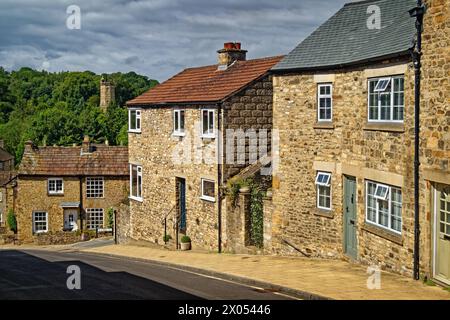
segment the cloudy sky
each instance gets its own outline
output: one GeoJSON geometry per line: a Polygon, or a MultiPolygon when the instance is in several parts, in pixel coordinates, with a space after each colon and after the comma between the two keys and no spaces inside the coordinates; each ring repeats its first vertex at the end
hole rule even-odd
{"type": "Polygon", "coordinates": [[[287,53],[316,28],[350,0],[177,0],[43,0],[0,0],[0,66],[12,70],[25,66],[52,71],[69,70],[73,71],[90,70],[98,73],[119,71],[124,72],[133,71],[161,81],[187,67],[216,63],[216,50],[221,48],[224,42],[239,41],[248,52],[248,58],[254,58],[287,53]],[[74,21],[66,11],[69,5],[77,5],[81,11],[81,29],[67,29],[67,19],[74,21]]]}

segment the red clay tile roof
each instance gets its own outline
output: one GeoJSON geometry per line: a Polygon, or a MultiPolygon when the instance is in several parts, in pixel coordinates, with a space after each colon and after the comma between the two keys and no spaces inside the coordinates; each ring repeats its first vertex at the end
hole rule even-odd
{"type": "Polygon", "coordinates": [[[120,146],[112,146],[92,144],[93,148],[91,153],[81,154],[81,146],[71,147],[45,147],[33,148],[33,152],[25,152],[18,171],[19,175],[35,175],[58,176],[91,175],[114,176],[129,176],[128,152],[128,148],[120,146]]]}
{"type": "Polygon", "coordinates": [[[13,156],[5,150],[2,148],[0,148],[0,161],[5,161],[12,160],[13,158],[13,156]]]}
{"type": "Polygon", "coordinates": [[[261,77],[284,57],[282,56],[271,57],[244,61],[237,61],[225,71],[217,71],[218,65],[214,65],[194,68],[189,68],[176,75],[139,96],[134,99],[127,102],[128,106],[151,104],[180,103],[218,102],[238,91],[253,81],[261,77]]]}

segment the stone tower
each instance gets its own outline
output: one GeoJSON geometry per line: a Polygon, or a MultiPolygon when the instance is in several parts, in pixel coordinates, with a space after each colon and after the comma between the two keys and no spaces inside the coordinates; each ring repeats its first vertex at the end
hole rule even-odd
{"type": "Polygon", "coordinates": [[[109,105],[110,104],[115,102],[115,86],[110,82],[103,76],[100,82],[100,107],[103,111],[107,111],[106,110],[109,105]]]}

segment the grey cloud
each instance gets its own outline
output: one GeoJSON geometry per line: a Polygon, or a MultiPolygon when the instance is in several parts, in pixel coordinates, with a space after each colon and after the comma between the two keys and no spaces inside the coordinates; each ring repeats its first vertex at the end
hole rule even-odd
{"type": "Polygon", "coordinates": [[[347,0],[230,0],[226,1],[196,0],[148,0],[137,1],[115,0],[102,1],[82,0],[39,0],[1,0],[0,8],[0,65],[10,70],[26,66],[54,71],[67,70],[91,70],[97,73],[123,71],[134,71],[163,81],[186,67],[216,63],[216,52],[226,41],[240,41],[248,51],[249,58],[285,54],[291,50],[303,39],[344,4],[347,0]],[[81,8],[82,30],[70,30],[66,28],[66,7],[74,3],[81,8]]]}

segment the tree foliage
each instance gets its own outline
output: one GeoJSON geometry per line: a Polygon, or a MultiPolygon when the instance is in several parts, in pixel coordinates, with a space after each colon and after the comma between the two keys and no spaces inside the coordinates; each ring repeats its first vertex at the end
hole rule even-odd
{"type": "Polygon", "coordinates": [[[113,82],[116,88],[116,102],[107,107],[107,111],[103,112],[99,107],[100,83],[101,76],[89,71],[81,72],[66,72],[52,73],[25,68],[16,71],[8,72],[0,66],[0,139],[4,140],[6,149],[15,156],[17,164],[21,159],[25,141],[30,139],[40,145],[65,145],[80,144],[84,135],[88,135],[96,142],[101,143],[108,139],[110,144],[127,144],[127,113],[124,106],[127,101],[141,94],[159,82],[133,72],[125,73],[115,73],[106,75],[109,81],[113,82]]]}

